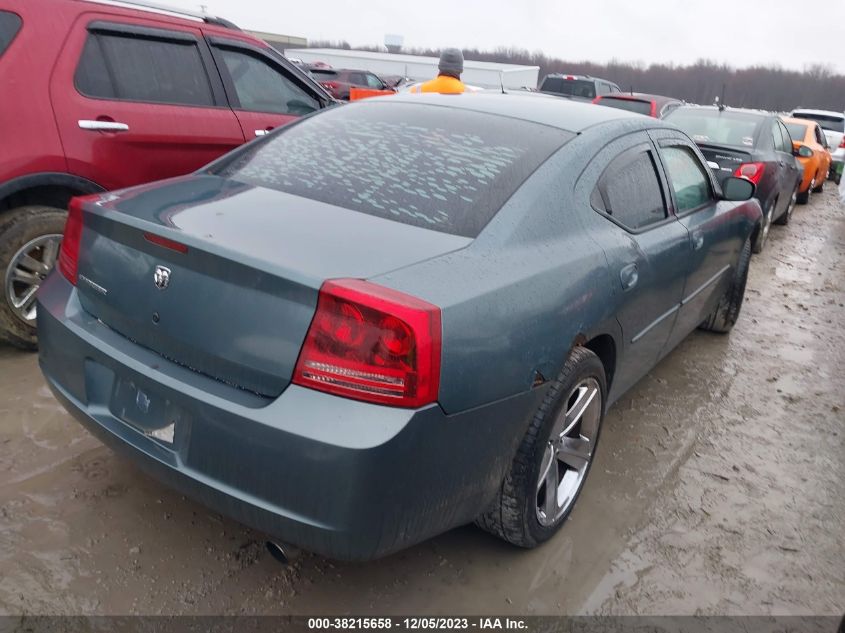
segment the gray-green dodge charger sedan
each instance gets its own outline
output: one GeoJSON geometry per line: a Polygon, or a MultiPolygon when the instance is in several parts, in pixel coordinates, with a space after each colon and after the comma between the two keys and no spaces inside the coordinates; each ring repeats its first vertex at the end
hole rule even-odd
{"type": "Polygon", "coordinates": [[[604,411],[695,327],[728,332],[740,313],[754,232],[760,231],[761,214],[752,183],[732,177],[719,186],[692,140],[670,124],[627,112],[539,96],[483,93],[459,95],[411,95],[367,100],[305,117],[218,160],[194,175],[72,201],[57,268],[41,289],[37,308],[41,367],[55,395],[79,421],[111,447],[179,490],[282,541],[338,559],[376,558],[471,521],[519,546],[532,547],[552,537],[572,509],[593,460],[604,411]]]}

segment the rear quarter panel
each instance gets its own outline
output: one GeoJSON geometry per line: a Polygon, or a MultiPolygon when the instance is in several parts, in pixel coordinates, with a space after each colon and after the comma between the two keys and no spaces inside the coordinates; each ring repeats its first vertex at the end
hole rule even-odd
{"type": "MultiPolygon", "coordinates": [[[[465,249],[375,278],[377,282],[420,297],[442,307],[443,349],[439,403],[450,413],[472,408],[532,389],[538,371],[547,381],[555,378],[575,341],[606,333],[618,339],[618,324],[614,317],[614,293],[603,249],[590,237],[585,225],[597,214],[574,199],[573,190],[578,176],[596,149],[596,139],[575,138],[537,170],[505,205],[477,239],[465,249]]],[[[627,119],[625,125],[639,127],[639,121],[627,119]]]]}

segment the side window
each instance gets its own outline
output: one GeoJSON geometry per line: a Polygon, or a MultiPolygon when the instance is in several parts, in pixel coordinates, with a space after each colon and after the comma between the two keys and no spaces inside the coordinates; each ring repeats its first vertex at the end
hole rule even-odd
{"type": "Polygon", "coordinates": [[[319,109],[320,105],[315,98],[297,85],[283,73],[260,58],[247,53],[226,48],[217,48],[231,77],[240,105],[240,109],[257,112],[278,114],[303,115],[319,109]]]}
{"type": "Polygon", "coordinates": [[[826,138],[817,124],[814,129],[816,140],[818,143],[824,147],[828,146],[826,138]]]}
{"type": "Polygon", "coordinates": [[[676,109],[681,105],[679,102],[668,102],[664,107],[660,115],[661,118],[663,118],[676,109]]]}
{"type": "Polygon", "coordinates": [[[367,84],[366,84],[369,88],[376,89],[380,90],[385,88],[385,87],[381,80],[374,74],[368,73],[366,76],[367,84]]]}
{"type": "Polygon", "coordinates": [[[17,34],[20,29],[22,22],[21,18],[17,14],[7,11],[0,10],[0,55],[3,54],[17,34]]]}
{"type": "Polygon", "coordinates": [[[614,93],[621,93],[621,90],[617,85],[613,84],[611,86],[611,92],[614,93]]]}
{"type": "Polygon", "coordinates": [[[593,195],[594,206],[627,228],[638,230],[663,220],[667,217],[666,206],[655,163],[651,151],[644,149],[627,151],[618,157],[608,166],[599,183],[600,196],[593,195]]]}
{"type": "Polygon", "coordinates": [[[214,101],[210,84],[196,43],[182,40],[174,41],[130,35],[90,33],[87,40],[75,74],[76,87],[83,94],[90,97],[145,102],[200,106],[214,106],[214,101]]]}
{"type": "Polygon", "coordinates": [[[790,135],[784,124],[778,120],[778,125],[780,129],[783,142],[782,147],[782,151],[791,155],[792,151],[792,140],[790,135]]]}
{"type": "MultiPolygon", "coordinates": [[[[774,140],[774,147],[776,151],[786,151],[785,146],[786,142],[784,138],[784,134],[781,129],[782,126],[776,120],[772,125],[772,132],[774,140]]],[[[791,138],[788,134],[787,132],[787,138],[791,138]]],[[[790,143],[791,146],[791,140],[790,143]]]]}
{"type": "Polygon", "coordinates": [[[598,86],[598,94],[603,95],[610,94],[611,90],[610,84],[603,82],[597,82],[598,86]]]}
{"type": "Polygon", "coordinates": [[[662,148],[662,154],[676,201],[678,214],[697,208],[713,200],[710,180],[704,167],[690,148],[683,146],[671,146],[662,148]]]}

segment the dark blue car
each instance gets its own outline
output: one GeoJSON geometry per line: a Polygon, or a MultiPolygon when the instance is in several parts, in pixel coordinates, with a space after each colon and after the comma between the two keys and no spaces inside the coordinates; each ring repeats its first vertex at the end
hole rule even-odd
{"type": "Polygon", "coordinates": [[[409,95],[363,101],[312,115],[243,147],[191,176],[72,201],[58,266],[42,288],[37,309],[41,367],[56,396],[79,421],[110,446],[180,491],[284,541],[339,559],[373,559],[473,520],[517,546],[532,547],[552,537],[572,508],[593,460],[604,411],[695,327],[728,332],[741,310],[753,235],[760,230],[762,213],[747,179],[729,179],[719,186],[691,138],[665,122],[613,109],[532,95],[469,94],[457,96],[409,95]]]}

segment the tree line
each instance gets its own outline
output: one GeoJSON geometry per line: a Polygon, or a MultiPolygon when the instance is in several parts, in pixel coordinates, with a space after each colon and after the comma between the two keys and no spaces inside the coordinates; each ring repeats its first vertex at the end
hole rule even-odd
{"type": "MultiPolygon", "coordinates": [[[[787,111],[800,107],[843,111],[845,107],[845,76],[835,73],[829,65],[815,64],[798,71],[775,67],[756,66],[738,69],[725,64],[703,59],[691,65],[659,64],[647,65],[613,60],[607,63],[573,62],[518,48],[501,47],[494,50],[464,49],[465,59],[470,60],[540,66],[539,78],[551,73],[585,74],[607,79],[619,85],[622,89],[671,96],[692,103],[711,104],[724,94],[724,103],[734,107],[755,108],[773,111],[787,111]]],[[[308,45],[312,47],[352,49],[347,42],[314,41],[308,45]]],[[[437,57],[440,51],[435,49],[404,49],[403,53],[424,55],[437,57]]],[[[384,48],[373,47],[356,47],[357,50],[380,51],[384,48]]]]}

